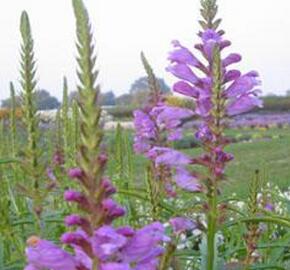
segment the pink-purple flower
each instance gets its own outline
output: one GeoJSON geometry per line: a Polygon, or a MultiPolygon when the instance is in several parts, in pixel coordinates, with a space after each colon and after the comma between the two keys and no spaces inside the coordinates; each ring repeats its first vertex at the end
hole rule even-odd
{"type": "MultiPolygon", "coordinates": [[[[211,92],[213,84],[211,77],[214,49],[218,47],[221,52],[230,43],[222,38],[223,32],[217,32],[211,28],[199,34],[203,43],[196,46],[201,52],[208,62],[207,66],[200,64],[201,62],[190,50],[184,47],[179,42],[174,41],[175,50],[169,54],[169,58],[171,65],[166,69],[181,80],[174,84],[173,89],[177,92],[186,96],[193,97],[196,101],[196,113],[203,117],[208,117],[213,106],[213,97],[211,92]],[[197,76],[193,69],[194,68],[202,72],[203,76],[197,76]]],[[[226,113],[230,116],[246,112],[256,107],[261,107],[262,103],[257,96],[259,92],[256,88],[260,83],[257,72],[250,72],[243,75],[237,70],[226,70],[231,65],[241,61],[241,55],[233,53],[222,59],[222,71],[224,94],[224,98],[226,102],[226,113]],[[227,82],[233,82],[228,87],[227,82]]]]}
{"type": "Polygon", "coordinates": [[[46,240],[43,240],[34,236],[29,238],[27,242],[28,246],[26,249],[26,253],[28,264],[24,270],[47,270],[45,269],[54,270],[78,270],[77,266],[81,267],[72,255],[65,251],[60,248],[51,242],[46,240]]]}

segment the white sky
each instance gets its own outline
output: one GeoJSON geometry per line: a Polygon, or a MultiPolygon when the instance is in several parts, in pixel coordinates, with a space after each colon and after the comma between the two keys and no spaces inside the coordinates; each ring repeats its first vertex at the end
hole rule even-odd
{"type": "MultiPolygon", "coordinates": [[[[196,34],[200,28],[197,22],[199,17],[199,0],[84,0],[90,14],[91,20],[95,30],[95,39],[99,54],[99,65],[101,69],[100,81],[104,91],[113,90],[117,94],[126,93],[129,89],[130,85],[135,79],[144,74],[139,55],[141,50],[145,52],[157,75],[165,78],[169,85],[175,80],[169,74],[165,72],[167,52],[171,49],[171,40],[178,39],[183,43],[190,46],[198,40],[196,34]]],[[[39,80],[38,87],[49,90],[52,94],[61,97],[62,93],[62,75],[68,75],[70,90],[74,90],[76,81],[75,70],[75,24],[70,0],[0,0],[1,5],[0,14],[0,32],[1,38],[0,61],[0,99],[6,98],[9,94],[8,84],[10,80],[16,82],[16,88],[19,89],[19,49],[20,45],[19,20],[22,10],[26,9],[29,14],[33,33],[38,70],[37,76],[39,80]]],[[[263,82],[263,89],[264,93],[274,92],[283,94],[290,86],[290,0],[219,0],[220,9],[219,16],[223,18],[222,28],[227,31],[226,37],[234,43],[230,51],[242,53],[244,62],[240,65],[243,70],[254,69],[260,72],[263,82]]]]}

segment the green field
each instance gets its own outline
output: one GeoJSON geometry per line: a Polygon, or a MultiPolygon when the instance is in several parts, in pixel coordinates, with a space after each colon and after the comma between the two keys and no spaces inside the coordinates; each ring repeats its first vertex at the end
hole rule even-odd
{"type": "Polygon", "coordinates": [[[255,170],[260,170],[262,174],[267,175],[265,180],[273,183],[284,189],[288,189],[290,182],[290,172],[289,168],[290,162],[290,130],[269,130],[269,134],[281,135],[281,138],[255,140],[252,142],[233,144],[227,149],[235,155],[235,160],[229,165],[228,172],[229,181],[225,187],[224,192],[228,194],[233,192],[243,197],[247,196],[248,187],[250,182],[253,177],[255,170]]]}
{"type": "MultiPolygon", "coordinates": [[[[230,145],[226,150],[234,154],[235,158],[229,165],[226,172],[227,172],[228,179],[224,182],[223,193],[225,196],[235,193],[240,197],[245,198],[248,193],[248,189],[256,170],[260,171],[262,176],[266,182],[271,182],[278,186],[285,191],[290,185],[290,172],[289,168],[290,164],[290,128],[279,129],[277,128],[272,128],[267,130],[259,129],[229,130],[227,131],[227,135],[232,138],[241,138],[241,141],[230,145]]],[[[135,168],[135,176],[136,182],[142,182],[144,178],[144,171],[146,167],[146,160],[140,156],[135,156],[133,161],[135,168]]],[[[196,148],[182,150],[193,156],[197,156],[201,152],[201,148],[196,148]]],[[[191,134],[186,134],[186,141],[193,137],[191,134]]],[[[109,135],[111,143],[114,141],[113,134],[109,135]]],[[[114,161],[113,160],[109,166],[115,166],[114,161]]]]}

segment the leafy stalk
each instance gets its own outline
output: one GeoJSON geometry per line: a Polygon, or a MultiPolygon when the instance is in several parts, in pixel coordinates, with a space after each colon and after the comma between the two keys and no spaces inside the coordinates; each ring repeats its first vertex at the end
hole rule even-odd
{"type": "Polygon", "coordinates": [[[156,181],[154,178],[154,174],[153,176],[152,171],[153,171],[151,167],[152,166],[148,167],[146,173],[147,193],[148,199],[150,203],[151,207],[151,216],[154,222],[160,219],[159,211],[159,207],[160,197],[158,185],[156,185],[156,181]]]}
{"type": "MultiPolygon", "coordinates": [[[[78,87],[79,96],[80,120],[80,153],[77,161],[79,166],[82,170],[86,178],[85,182],[89,184],[83,186],[84,191],[86,194],[90,205],[100,205],[102,198],[100,191],[102,176],[104,168],[104,161],[101,155],[100,146],[103,136],[103,132],[100,127],[99,123],[101,114],[101,108],[97,104],[100,88],[96,83],[98,72],[95,68],[96,57],[94,53],[93,37],[90,23],[88,13],[82,1],[80,0],[72,0],[76,20],[77,36],[77,45],[78,55],[77,59],[78,63],[78,75],[80,83],[78,87]]],[[[93,212],[87,217],[92,228],[96,228],[101,225],[101,221],[99,217],[98,213],[93,212]]],[[[92,270],[99,270],[100,268],[99,262],[97,257],[92,258],[92,270]]]]}
{"type": "Polygon", "coordinates": [[[16,157],[17,147],[17,137],[16,118],[16,106],[15,91],[14,86],[12,82],[10,82],[10,95],[11,99],[10,118],[10,131],[11,145],[12,157],[14,158],[16,157]]]}
{"type": "Polygon", "coordinates": [[[77,103],[74,99],[72,106],[72,151],[73,165],[75,165],[76,161],[76,155],[79,143],[79,108],[77,103]]]}
{"type": "Polygon", "coordinates": [[[115,150],[114,148],[115,156],[115,173],[117,184],[123,188],[128,188],[127,185],[122,181],[127,181],[127,179],[124,179],[124,162],[123,143],[123,131],[121,126],[120,123],[118,123],[115,136],[115,150]]]}
{"type": "MultiPolygon", "coordinates": [[[[257,246],[257,242],[260,236],[259,223],[253,222],[252,224],[251,222],[247,224],[247,233],[245,236],[245,240],[247,249],[247,253],[245,261],[245,270],[249,269],[250,265],[254,263],[255,259],[253,255],[256,250],[257,246]]],[[[248,205],[248,212],[250,217],[256,217],[258,213],[258,194],[260,186],[260,180],[259,171],[256,171],[255,177],[254,177],[250,187],[250,191],[248,205]]]]}
{"type": "Polygon", "coordinates": [[[27,158],[31,173],[34,180],[34,187],[36,190],[39,186],[38,179],[38,175],[36,174],[39,161],[37,148],[38,144],[38,136],[37,127],[38,125],[37,112],[35,104],[35,93],[36,83],[35,76],[36,70],[35,65],[34,54],[33,50],[34,44],[32,37],[29,19],[28,14],[24,11],[21,16],[21,25],[20,27],[22,39],[21,54],[21,78],[22,92],[23,102],[24,120],[26,127],[28,139],[27,153],[27,158]]]}
{"type": "Polygon", "coordinates": [[[202,8],[201,9],[201,13],[203,20],[200,20],[199,22],[201,26],[204,30],[208,29],[212,29],[216,30],[219,26],[221,22],[221,19],[215,19],[216,16],[218,11],[218,7],[216,3],[218,1],[216,0],[201,0],[201,4],[202,8]]]}
{"type": "MultiPolygon", "coordinates": [[[[214,167],[209,167],[209,177],[208,192],[207,196],[209,209],[207,217],[208,228],[207,237],[207,269],[211,270],[215,269],[215,264],[217,256],[216,252],[215,243],[215,237],[217,229],[218,221],[218,184],[221,179],[215,175],[214,167]]],[[[213,103],[214,105],[212,113],[214,115],[214,119],[211,127],[216,136],[216,139],[208,149],[206,149],[209,153],[212,159],[211,163],[214,164],[218,158],[216,153],[212,150],[221,145],[221,142],[223,129],[221,125],[222,114],[223,108],[222,99],[221,95],[222,91],[221,82],[221,59],[220,52],[218,48],[216,48],[214,54],[214,60],[212,69],[213,79],[214,77],[213,86],[213,103]]]]}
{"type": "Polygon", "coordinates": [[[35,77],[36,71],[33,48],[34,44],[32,36],[28,14],[24,10],[21,16],[20,30],[22,38],[21,53],[21,75],[22,97],[23,103],[24,123],[26,128],[27,138],[27,147],[25,153],[25,157],[22,168],[32,182],[32,186],[27,189],[27,187],[22,187],[25,191],[33,199],[33,209],[37,219],[40,229],[40,217],[42,210],[41,204],[43,199],[40,190],[40,185],[39,180],[43,173],[44,169],[39,162],[40,156],[39,145],[38,122],[37,111],[35,103],[35,97],[36,81],[35,77]]]}
{"type": "Polygon", "coordinates": [[[69,162],[70,158],[70,130],[68,113],[69,113],[68,94],[67,78],[65,77],[64,76],[63,83],[63,97],[61,113],[62,118],[63,130],[63,146],[64,152],[65,162],[66,166],[69,162]]]}
{"type": "Polygon", "coordinates": [[[155,104],[155,105],[159,102],[162,92],[161,94],[161,89],[157,79],[152,68],[149,63],[145,56],[145,55],[142,51],[141,55],[141,59],[145,70],[147,74],[147,78],[150,94],[149,93],[150,101],[149,99],[150,104],[155,104]]]}
{"type": "Polygon", "coordinates": [[[99,148],[103,135],[103,133],[99,126],[99,122],[101,114],[101,108],[96,105],[99,93],[99,85],[96,86],[96,80],[98,73],[95,69],[96,56],[94,54],[94,48],[91,27],[87,11],[81,0],[73,0],[73,6],[76,18],[77,34],[77,43],[78,57],[77,59],[79,68],[78,73],[80,84],[78,88],[80,100],[79,102],[80,114],[81,136],[81,154],[78,163],[95,181],[99,181],[99,167],[96,163],[96,158],[99,153],[99,148]]]}

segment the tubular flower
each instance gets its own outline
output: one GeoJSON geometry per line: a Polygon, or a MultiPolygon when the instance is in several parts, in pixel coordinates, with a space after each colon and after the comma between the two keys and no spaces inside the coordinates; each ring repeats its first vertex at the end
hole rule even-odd
{"type": "Polygon", "coordinates": [[[43,270],[47,269],[52,270],[77,270],[79,265],[80,266],[73,256],[47,240],[43,240],[34,236],[29,238],[27,242],[28,246],[26,249],[26,253],[28,264],[24,270],[43,270]]]}

